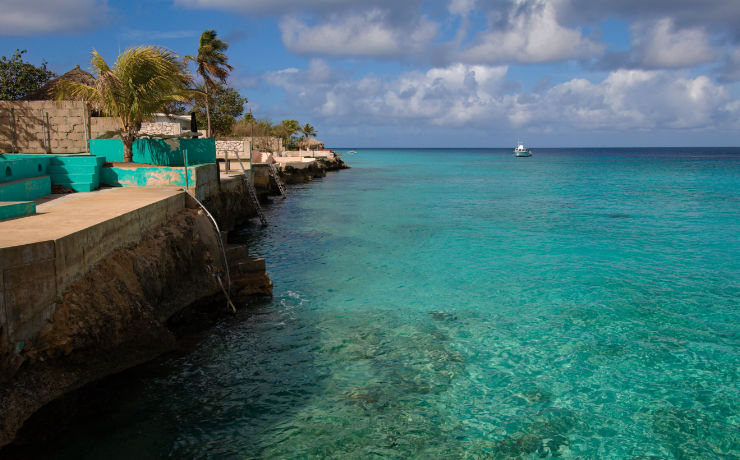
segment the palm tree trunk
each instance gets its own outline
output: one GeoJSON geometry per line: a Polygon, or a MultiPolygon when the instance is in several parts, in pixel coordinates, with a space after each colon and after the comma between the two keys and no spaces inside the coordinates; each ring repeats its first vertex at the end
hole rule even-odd
{"type": "Polygon", "coordinates": [[[121,135],[124,146],[123,162],[132,162],[133,152],[133,145],[135,141],[136,137],[135,132],[125,132],[121,135]]]}
{"type": "Polygon", "coordinates": [[[205,84],[206,102],[206,106],[207,128],[207,136],[205,136],[211,138],[211,128],[210,107],[210,101],[209,88],[207,83],[205,84]]]}
{"type": "Polygon", "coordinates": [[[123,162],[132,162],[133,153],[132,149],[133,145],[133,142],[125,140],[124,141],[124,147],[123,162]]]}

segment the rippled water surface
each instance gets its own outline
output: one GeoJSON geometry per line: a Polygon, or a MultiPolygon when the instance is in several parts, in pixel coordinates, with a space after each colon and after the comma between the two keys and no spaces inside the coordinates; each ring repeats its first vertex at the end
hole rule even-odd
{"type": "Polygon", "coordinates": [[[740,149],[536,150],[532,158],[516,159],[506,150],[365,150],[343,157],[353,168],[292,189],[286,201],[276,200],[267,213],[269,229],[245,228],[252,253],[266,257],[275,288],[274,300],[222,321],[189,353],[159,364],[154,372],[122,392],[103,419],[75,429],[57,455],[73,458],[144,458],[150,456],[244,458],[636,458],[740,458],[740,149]]]}

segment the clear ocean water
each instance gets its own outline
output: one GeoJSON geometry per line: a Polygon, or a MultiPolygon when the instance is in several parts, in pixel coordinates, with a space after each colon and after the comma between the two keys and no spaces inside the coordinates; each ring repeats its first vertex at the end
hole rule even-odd
{"type": "Polygon", "coordinates": [[[75,428],[55,454],[70,458],[400,458],[599,458],[722,459],[740,457],[740,149],[541,149],[530,158],[514,158],[509,150],[363,150],[343,157],[352,168],[289,190],[288,200],[275,199],[267,212],[270,228],[249,227],[243,232],[253,254],[266,257],[275,288],[275,299],[223,320],[201,337],[191,351],[160,363],[117,396],[101,419],[75,428]]]}

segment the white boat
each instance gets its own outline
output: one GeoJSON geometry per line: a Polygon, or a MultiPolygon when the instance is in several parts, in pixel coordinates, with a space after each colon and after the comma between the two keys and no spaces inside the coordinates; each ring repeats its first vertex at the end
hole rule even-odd
{"type": "Polygon", "coordinates": [[[530,157],[532,154],[530,150],[524,146],[522,142],[518,140],[517,144],[517,146],[514,150],[514,155],[517,157],[530,157]]]}
{"type": "Polygon", "coordinates": [[[357,152],[353,150],[351,150],[346,153],[350,154],[356,154],[357,152]]]}

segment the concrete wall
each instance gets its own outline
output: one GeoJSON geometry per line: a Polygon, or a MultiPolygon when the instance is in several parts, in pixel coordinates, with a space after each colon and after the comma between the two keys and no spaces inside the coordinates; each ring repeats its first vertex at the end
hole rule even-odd
{"type": "Polygon", "coordinates": [[[5,182],[34,177],[47,175],[51,157],[42,156],[6,155],[0,154],[0,182],[5,182]]]}
{"type": "Polygon", "coordinates": [[[182,131],[180,123],[166,122],[144,122],[139,132],[141,135],[154,136],[165,136],[180,135],[182,131]]]}
{"type": "Polygon", "coordinates": [[[219,140],[224,149],[229,149],[240,148],[238,144],[245,142],[253,142],[253,150],[259,150],[273,153],[278,152],[282,152],[284,147],[283,146],[282,139],[277,137],[244,137],[239,139],[219,140]]]}
{"type": "MultiPolygon", "coordinates": [[[[139,133],[146,136],[164,136],[177,135],[190,130],[190,118],[177,116],[171,117],[159,114],[155,116],[153,121],[143,123],[139,133]]],[[[120,138],[120,123],[115,117],[91,117],[91,139],[97,139],[120,138]]]]}
{"type": "Polygon", "coordinates": [[[155,226],[167,221],[187,205],[187,197],[183,192],[79,231],[54,240],[0,248],[0,330],[3,335],[0,339],[12,343],[19,344],[33,339],[54,313],[57,298],[62,295],[68,286],[114,250],[138,242],[144,233],[155,226]]]}
{"type": "Polygon", "coordinates": [[[120,135],[121,125],[117,118],[110,117],[91,117],[90,122],[91,139],[103,139],[116,138],[120,139],[120,135]]]}
{"type": "Polygon", "coordinates": [[[89,114],[83,102],[67,101],[58,103],[53,101],[0,101],[0,153],[80,153],[86,151],[86,140],[90,133],[85,131],[88,126],[89,114]]]}
{"type": "MultiPolygon", "coordinates": [[[[188,165],[216,163],[216,153],[215,142],[213,138],[198,139],[182,138],[172,139],[138,139],[134,142],[133,151],[133,162],[156,165],[171,166],[184,166],[183,151],[187,152],[188,165]]],[[[123,142],[119,139],[90,139],[90,150],[93,155],[104,157],[109,162],[123,162],[123,142]]]]}
{"type": "MultiPolygon", "coordinates": [[[[241,170],[238,160],[240,158],[246,169],[249,162],[249,137],[242,140],[216,140],[215,144],[216,150],[216,159],[224,160],[221,169],[226,170],[241,170]]],[[[256,150],[252,150],[252,163],[270,163],[274,162],[271,153],[263,152],[256,150]]]]}
{"type": "Polygon", "coordinates": [[[177,167],[146,166],[138,167],[102,167],[101,172],[101,183],[113,186],[138,186],[153,187],[170,186],[183,187],[188,186],[190,191],[195,194],[199,200],[203,200],[217,193],[219,189],[218,174],[215,163],[210,164],[198,165],[188,168],[188,179],[185,181],[185,167],[177,167]]]}
{"type": "Polygon", "coordinates": [[[33,177],[7,182],[0,183],[0,202],[30,201],[51,193],[51,178],[47,175],[33,177]]]}

